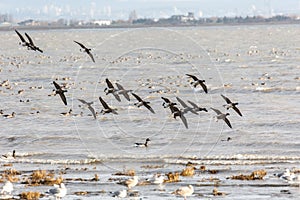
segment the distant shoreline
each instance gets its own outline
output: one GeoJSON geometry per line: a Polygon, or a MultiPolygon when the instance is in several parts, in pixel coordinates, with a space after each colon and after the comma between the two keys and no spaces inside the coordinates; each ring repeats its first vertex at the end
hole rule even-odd
{"type": "Polygon", "coordinates": [[[125,24],[127,25],[120,24],[105,26],[86,25],[78,26],[13,26],[15,25],[8,26],[4,26],[0,27],[0,31],[10,31],[15,29],[26,30],[58,30],[79,29],[113,29],[122,28],[126,29],[137,28],[156,28],[154,27],[161,28],[170,28],[175,27],[173,28],[190,27],[212,27],[233,26],[245,26],[266,25],[300,25],[300,23],[296,21],[290,21],[286,22],[264,22],[242,23],[214,23],[196,24],[198,25],[190,24],[175,24],[177,25],[171,24],[153,24],[149,25],[133,24],[125,24]]]}

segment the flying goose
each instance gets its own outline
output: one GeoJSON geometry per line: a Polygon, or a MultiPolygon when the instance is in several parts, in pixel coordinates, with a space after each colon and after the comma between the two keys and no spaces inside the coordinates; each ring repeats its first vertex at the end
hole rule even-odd
{"type": "Polygon", "coordinates": [[[217,113],[216,119],[218,119],[216,120],[220,119],[224,120],[229,127],[232,128],[232,127],[229,120],[227,118],[228,115],[231,115],[228,113],[225,114],[223,113],[219,110],[214,108],[210,108],[217,113]]]}
{"type": "Polygon", "coordinates": [[[76,43],[79,45],[80,45],[80,46],[83,50],[85,52],[89,55],[93,62],[95,63],[94,57],[93,56],[91,52],[91,49],[90,49],[86,47],[81,43],[80,42],[74,41],[76,43]]]}
{"type": "Polygon", "coordinates": [[[208,87],[204,84],[205,80],[199,80],[196,76],[188,74],[185,74],[194,80],[194,81],[190,83],[194,86],[195,89],[197,86],[197,85],[201,85],[201,86],[206,94],[207,92],[208,94],[207,88],[208,87]]]}
{"type": "Polygon", "coordinates": [[[199,114],[191,107],[186,104],[183,100],[178,97],[176,97],[176,98],[180,104],[181,104],[183,108],[181,112],[183,112],[183,114],[188,113],[186,112],[190,112],[197,115],[199,114]]]}
{"type": "Polygon", "coordinates": [[[178,108],[175,106],[173,105],[168,107],[170,108],[173,118],[176,119],[177,117],[181,117],[180,118],[182,121],[185,127],[188,128],[188,124],[183,112],[178,108]]]}
{"type": "Polygon", "coordinates": [[[224,95],[221,94],[221,95],[226,102],[228,104],[224,105],[223,105],[227,110],[231,108],[235,110],[238,114],[238,115],[242,116],[242,114],[238,108],[235,106],[239,104],[236,102],[232,102],[229,98],[224,96],[224,95]]]}
{"type": "Polygon", "coordinates": [[[153,113],[155,114],[154,110],[152,108],[149,104],[151,103],[149,102],[147,102],[143,100],[137,95],[134,93],[131,94],[138,100],[138,102],[133,104],[136,105],[138,107],[144,106],[153,113]]]}
{"type": "Polygon", "coordinates": [[[67,105],[67,101],[65,96],[64,93],[68,91],[67,90],[63,90],[60,85],[58,85],[54,80],[53,83],[56,89],[55,92],[55,94],[59,94],[64,104],[67,105]]]}
{"type": "Polygon", "coordinates": [[[190,101],[191,100],[186,101],[193,106],[193,110],[197,112],[202,111],[208,112],[209,111],[205,108],[200,107],[196,104],[195,103],[190,101]]]}
{"type": "Polygon", "coordinates": [[[107,95],[111,93],[112,94],[113,94],[117,101],[118,99],[119,103],[121,100],[118,94],[117,93],[118,90],[115,88],[114,87],[111,82],[110,82],[108,78],[106,78],[107,88],[104,89],[104,91],[106,94],[107,95]]]}
{"type": "Polygon", "coordinates": [[[101,113],[103,113],[103,115],[107,113],[119,114],[115,111],[117,110],[115,109],[110,108],[106,102],[100,97],[99,98],[99,99],[104,108],[104,109],[101,110],[101,113]]]}
{"type": "Polygon", "coordinates": [[[96,113],[94,109],[91,105],[93,104],[93,102],[89,102],[89,103],[84,100],[80,99],[77,100],[84,104],[88,106],[88,108],[91,112],[94,118],[95,120],[96,118],[96,113]]]}
{"type": "Polygon", "coordinates": [[[27,37],[30,44],[30,48],[35,51],[37,50],[38,51],[42,53],[43,53],[43,51],[33,43],[33,41],[29,35],[25,32],[25,36],[27,37]]]}
{"type": "Polygon", "coordinates": [[[130,100],[130,98],[128,93],[133,91],[131,90],[125,90],[123,86],[121,84],[117,83],[116,83],[118,90],[118,94],[122,94],[129,102],[130,100]]]}
{"type": "Polygon", "coordinates": [[[168,98],[164,97],[161,97],[164,101],[162,105],[164,108],[167,108],[171,106],[178,105],[175,103],[171,102],[168,98]]]}

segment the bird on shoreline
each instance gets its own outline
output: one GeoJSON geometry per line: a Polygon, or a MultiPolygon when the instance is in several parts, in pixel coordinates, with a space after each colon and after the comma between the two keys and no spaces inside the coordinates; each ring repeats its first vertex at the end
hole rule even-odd
{"type": "Polygon", "coordinates": [[[88,106],[88,108],[91,112],[95,120],[97,118],[96,115],[96,113],[94,109],[91,105],[93,104],[93,102],[89,102],[89,103],[84,100],[80,99],[77,100],[84,104],[88,106]]]}
{"type": "Polygon", "coordinates": [[[124,189],[124,190],[117,191],[112,193],[112,197],[114,197],[125,198],[127,195],[127,190],[124,189]]]}
{"type": "Polygon", "coordinates": [[[86,47],[81,43],[74,40],[74,42],[78,44],[79,46],[80,44],[80,46],[83,50],[83,52],[86,52],[90,57],[95,64],[95,62],[94,58],[91,52],[91,49],[90,49],[86,47]]]}
{"type": "Polygon", "coordinates": [[[235,106],[238,105],[238,102],[232,102],[229,98],[224,96],[224,95],[221,94],[222,97],[226,102],[228,104],[224,105],[223,105],[227,110],[231,108],[236,111],[237,114],[241,116],[242,116],[242,114],[238,108],[235,106]]]}
{"type": "Polygon", "coordinates": [[[51,189],[47,192],[50,194],[54,196],[55,196],[56,200],[60,199],[66,196],[67,192],[67,188],[65,187],[64,183],[60,183],[59,185],[55,184],[54,183],[54,188],[51,189]]]}
{"type": "Polygon", "coordinates": [[[2,157],[6,159],[15,159],[16,157],[16,152],[14,149],[11,155],[10,153],[7,154],[3,154],[2,157]]]}
{"type": "Polygon", "coordinates": [[[118,90],[115,88],[114,87],[112,83],[110,82],[108,78],[106,78],[107,89],[106,87],[104,90],[104,91],[106,94],[107,95],[111,93],[112,94],[113,94],[117,101],[121,102],[121,100],[118,94],[117,95],[118,90]]]}
{"type": "Polygon", "coordinates": [[[67,101],[65,96],[64,93],[68,91],[67,90],[63,90],[59,84],[57,84],[54,80],[53,83],[56,89],[55,92],[55,94],[59,94],[64,104],[67,105],[67,101]]]}
{"type": "Polygon", "coordinates": [[[129,188],[127,189],[130,189],[137,185],[138,181],[138,176],[133,176],[133,178],[128,179],[125,181],[125,185],[129,188]]]}
{"type": "Polygon", "coordinates": [[[122,94],[129,102],[130,100],[130,98],[128,93],[133,91],[131,90],[125,90],[123,86],[121,84],[117,83],[116,84],[118,89],[117,93],[118,91],[118,94],[122,94]]]}
{"type": "Polygon", "coordinates": [[[201,85],[201,86],[206,94],[207,92],[208,94],[207,86],[204,84],[205,80],[201,80],[196,77],[196,76],[188,74],[186,74],[186,75],[194,80],[195,81],[191,82],[191,86],[192,84],[195,89],[197,86],[197,85],[201,85]]]}
{"type": "Polygon", "coordinates": [[[227,116],[231,115],[228,113],[223,113],[219,110],[211,107],[212,110],[216,112],[217,116],[216,114],[216,118],[217,120],[220,119],[224,120],[227,125],[231,128],[232,128],[230,121],[227,119],[227,116]]]}
{"type": "Polygon", "coordinates": [[[135,147],[148,147],[148,142],[151,141],[148,137],[145,142],[146,143],[135,143],[135,147]]]}
{"type": "Polygon", "coordinates": [[[2,116],[7,119],[14,118],[16,114],[15,112],[10,113],[12,114],[8,114],[2,115],[2,116]]]}
{"type": "Polygon", "coordinates": [[[144,106],[154,114],[155,114],[155,112],[149,104],[151,103],[149,102],[147,102],[143,100],[137,95],[134,93],[131,94],[138,100],[138,102],[133,104],[138,107],[144,106]]]}
{"type": "Polygon", "coordinates": [[[119,114],[116,112],[116,109],[113,109],[109,106],[108,105],[102,98],[103,97],[99,97],[99,99],[104,108],[105,109],[102,109],[100,113],[104,114],[103,115],[107,113],[119,114]]]}
{"type": "Polygon", "coordinates": [[[0,193],[3,195],[11,195],[11,194],[13,190],[13,185],[8,179],[3,186],[1,192],[0,193]]]}
{"type": "Polygon", "coordinates": [[[194,193],[194,189],[192,185],[187,185],[189,186],[182,187],[178,189],[174,192],[174,194],[179,195],[184,197],[184,200],[186,200],[187,195],[188,196],[190,196],[194,193]]]}

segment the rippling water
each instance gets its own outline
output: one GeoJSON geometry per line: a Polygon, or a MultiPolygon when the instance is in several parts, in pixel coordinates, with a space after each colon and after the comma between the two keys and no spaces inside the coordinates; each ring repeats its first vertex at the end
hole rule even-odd
{"type": "MultiPolygon", "coordinates": [[[[0,86],[1,108],[5,114],[16,113],[16,117],[10,119],[0,118],[1,128],[0,150],[3,154],[16,149],[18,159],[12,160],[2,159],[3,163],[12,162],[17,170],[50,169],[59,169],[67,165],[72,169],[62,177],[89,177],[96,173],[100,174],[100,185],[67,181],[68,193],[67,199],[75,199],[75,191],[114,191],[122,187],[108,180],[111,174],[127,169],[134,169],[142,180],[156,172],[163,173],[181,171],[188,161],[214,169],[218,169],[220,173],[213,176],[221,179],[219,189],[229,194],[223,198],[234,199],[264,199],[273,197],[297,199],[300,190],[274,177],[273,173],[289,168],[299,167],[300,158],[299,153],[300,139],[299,130],[300,102],[299,25],[274,25],[272,26],[235,26],[163,29],[159,28],[137,29],[71,30],[27,31],[34,39],[37,46],[44,50],[44,54],[29,51],[18,45],[18,38],[14,31],[1,32],[0,82],[9,80],[8,84],[0,86]],[[238,101],[243,117],[238,116],[234,111],[229,110],[232,130],[221,121],[216,122],[210,109],[208,113],[202,112],[198,116],[190,113],[186,114],[189,128],[185,128],[180,120],[172,118],[169,110],[162,107],[161,95],[175,101],[177,96],[186,101],[190,100],[206,108],[212,107],[226,111],[222,106],[225,102],[219,94],[227,96],[233,101],[238,101]],[[122,95],[120,103],[111,95],[105,95],[104,91],[106,78],[119,83],[150,102],[156,114],[152,114],[147,109],[134,107],[135,100],[132,95],[129,103],[122,95]],[[118,109],[119,115],[100,115],[95,121],[88,109],[79,102],[77,98],[93,101],[93,105],[98,113],[103,108],[98,99],[100,95],[111,105],[118,109]],[[257,169],[265,169],[268,173],[264,181],[238,181],[225,178],[241,173],[248,174],[257,169]],[[194,89],[190,86],[188,77],[184,74],[193,74],[206,81],[208,88],[208,95],[200,89],[194,89]],[[61,84],[66,84],[68,107],[64,105],[58,96],[51,96],[54,87],[53,80],[61,84]],[[97,63],[93,63],[87,55],[79,51],[79,46],[73,40],[81,42],[91,49],[97,63]],[[149,148],[134,148],[134,142],[144,142],[149,137],[151,141],[149,148]],[[75,114],[83,114],[76,116],[63,116],[59,114],[70,110],[75,114]],[[88,168],[84,173],[75,170],[84,166],[88,168]],[[162,167],[152,169],[144,166],[157,165],[162,167]],[[289,189],[289,194],[280,192],[289,189]]],[[[198,172],[193,178],[182,177],[180,184],[166,184],[164,193],[155,191],[152,186],[136,187],[142,198],[175,198],[171,192],[180,185],[195,184],[195,195],[190,199],[202,197],[212,197],[213,182],[203,184],[202,179],[213,175],[198,172]]],[[[100,198],[110,198],[109,193],[102,193],[100,198]]],[[[92,194],[81,199],[96,198],[92,194]]],[[[22,185],[15,189],[22,191],[22,185]]]]}

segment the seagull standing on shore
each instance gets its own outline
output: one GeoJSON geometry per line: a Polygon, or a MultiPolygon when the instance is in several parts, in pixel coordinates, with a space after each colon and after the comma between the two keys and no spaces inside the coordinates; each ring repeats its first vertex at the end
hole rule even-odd
{"type": "Polygon", "coordinates": [[[188,196],[190,196],[194,193],[194,189],[192,185],[187,185],[189,186],[182,187],[178,189],[174,192],[174,194],[183,196],[184,198],[184,200],[186,200],[187,195],[188,196]]]}
{"type": "Polygon", "coordinates": [[[67,192],[67,190],[64,184],[65,183],[60,183],[60,185],[54,184],[54,188],[50,189],[48,193],[54,196],[55,196],[56,200],[60,199],[66,196],[67,192]]]}

